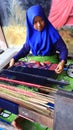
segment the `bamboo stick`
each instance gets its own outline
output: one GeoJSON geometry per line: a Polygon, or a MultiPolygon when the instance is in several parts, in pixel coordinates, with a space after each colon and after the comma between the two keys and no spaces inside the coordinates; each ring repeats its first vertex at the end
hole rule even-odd
{"type": "Polygon", "coordinates": [[[22,90],[18,88],[16,88],[12,86],[8,86],[1,84],[0,83],[0,87],[8,89],[12,91],[14,91],[20,94],[21,94],[25,95],[29,97],[33,97],[34,99],[34,96],[36,100],[36,98],[39,99],[41,101],[43,99],[43,101],[47,101],[48,102],[50,98],[51,102],[54,100],[52,98],[48,96],[47,98],[44,93],[44,95],[38,93],[32,92],[34,93],[30,92],[27,91],[23,90],[22,90]],[[37,95],[38,95],[38,96],[37,97],[37,95]],[[44,96],[45,97],[43,97],[43,96],[44,96]]]}
{"type": "MultiPolygon", "coordinates": [[[[34,87],[40,89],[41,89],[45,88],[46,90],[47,86],[45,86],[34,84],[21,81],[11,79],[0,77],[0,81],[5,81],[14,83],[22,85],[25,85],[29,87],[34,87]]],[[[58,90],[50,87],[48,87],[49,89],[49,91],[54,91],[54,92],[58,90]]]]}
{"type": "Polygon", "coordinates": [[[20,97],[16,98],[18,97],[13,97],[13,96],[3,92],[1,92],[0,96],[3,98],[7,99],[14,102],[19,104],[25,107],[26,107],[31,110],[37,111],[37,112],[45,115],[48,116],[50,115],[52,118],[53,116],[52,110],[49,109],[49,110],[44,107],[43,107],[39,105],[34,104],[30,102],[19,98],[20,97]]]}
{"type": "Polygon", "coordinates": [[[17,91],[17,94],[16,91],[11,90],[7,88],[5,88],[1,86],[0,88],[1,92],[2,90],[7,92],[8,90],[8,93],[14,94],[13,95],[15,94],[15,96],[19,96],[20,98],[24,98],[26,95],[26,99],[27,97],[29,100],[33,100],[34,102],[38,101],[36,102],[47,103],[47,101],[54,103],[53,102],[55,101],[50,99],[52,98],[45,98],[46,97],[39,95],[41,96],[35,95],[33,96],[35,96],[34,99],[32,95],[31,98],[29,98],[29,95],[24,94],[23,96],[22,93],[21,93],[17,91]],[[39,100],[43,98],[44,98],[45,99],[45,101],[43,100],[39,100]],[[12,92],[13,92],[14,93],[12,93],[12,92]],[[39,97],[39,98],[38,99],[38,97],[39,97]]]}

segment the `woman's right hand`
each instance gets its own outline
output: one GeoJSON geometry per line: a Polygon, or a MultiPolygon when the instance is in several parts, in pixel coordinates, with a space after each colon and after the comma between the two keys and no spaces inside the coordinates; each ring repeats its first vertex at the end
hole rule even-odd
{"type": "Polygon", "coordinates": [[[10,67],[12,67],[15,63],[15,61],[13,57],[10,61],[9,66],[10,67]]]}

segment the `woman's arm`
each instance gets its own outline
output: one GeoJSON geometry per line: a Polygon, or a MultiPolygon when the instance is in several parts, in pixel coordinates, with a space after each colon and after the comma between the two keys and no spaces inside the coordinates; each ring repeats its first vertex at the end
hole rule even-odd
{"type": "Polygon", "coordinates": [[[20,60],[19,59],[24,57],[29,53],[30,49],[29,45],[27,43],[23,45],[23,46],[17,54],[10,60],[9,67],[13,66],[14,65],[16,61],[20,60]]]}
{"type": "Polygon", "coordinates": [[[56,42],[56,46],[55,47],[58,52],[59,50],[59,63],[55,71],[58,75],[59,74],[63,71],[65,63],[67,62],[68,50],[65,43],[64,42],[62,38],[61,38],[56,42]]]}

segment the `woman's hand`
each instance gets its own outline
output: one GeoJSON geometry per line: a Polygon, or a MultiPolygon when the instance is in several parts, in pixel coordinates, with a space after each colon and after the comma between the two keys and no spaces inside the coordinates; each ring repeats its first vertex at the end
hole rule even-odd
{"type": "Polygon", "coordinates": [[[13,57],[10,61],[9,66],[10,67],[12,67],[15,63],[15,61],[13,57]]]}
{"type": "Polygon", "coordinates": [[[63,71],[65,62],[64,60],[63,60],[58,63],[60,64],[58,64],[56,69],[55,70],[56,73],[59,74],[63,71]]]}

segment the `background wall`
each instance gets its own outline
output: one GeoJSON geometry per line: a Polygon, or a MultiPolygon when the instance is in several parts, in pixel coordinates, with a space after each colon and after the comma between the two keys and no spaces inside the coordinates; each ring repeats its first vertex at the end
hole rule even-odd
{"type": "Polygon", "coordinates": [[[67,45],[69,52],[69,54],[73,55],[73,0],[61,0],[63,1],[59,0],[52,0],[52,3],[50,12],[49,17],[48,17],[50,21],[51,21],[54,26],[54,27],[58,29],[65,42],[67,45]]]}
{"type": "Polygon", "coordinates": [[[44,9],[45,13],[48,18],[52,23],[56,29],[58,29],[60,33],[65,41],[69,50],[69,53],[73,54],[72,49],[73,51],[73,0],[62,0],[64,1],[58,0],[31,0],[33,1],[27,0],[0,0],[0,24],[2,25],[5,37],[9,47],[15,47],[22,46],[25,41],[26,35],[26,28],[25,17],[26,11],[31,5],[38,4],[42,5],[42,6],[44,9]]]}

